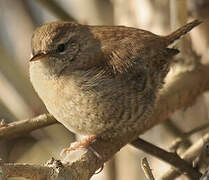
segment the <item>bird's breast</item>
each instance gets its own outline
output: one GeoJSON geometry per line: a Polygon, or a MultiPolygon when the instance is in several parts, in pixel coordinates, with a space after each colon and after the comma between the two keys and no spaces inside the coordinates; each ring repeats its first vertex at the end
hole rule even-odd
{"type": "Polygon", "coordinates": [[[120,88],[113,88],[108,86],[99,92],[93,92],[83,91],[76,83],[72,77],[68,76],[69,77],[64,76],[57,78],[53,78],[49,77],[44,66],[39,63],[35,63],[30,65],[30,78],[34,88],[46,106],[49,112],[59,121],[63,124],[70,130],[77,133],[84,134],[99,134],[105,130],[121,126],[124,126],[124,130],[129,129],[134,122],[139,119],[140,121],[140,115],[143,114],[144,108],[147,102],[150,106],[153,102],[152,98],[148,101],[144,97],[147,97],[140,90],[135,87],[139,82],[130,82],[130,84],[120,88]]]}

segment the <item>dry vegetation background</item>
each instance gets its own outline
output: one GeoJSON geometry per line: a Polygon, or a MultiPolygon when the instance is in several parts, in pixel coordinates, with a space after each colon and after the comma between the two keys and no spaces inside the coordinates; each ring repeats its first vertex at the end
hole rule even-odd
{"type": "MultiPolygon", "coordinates": [[[[46,112],[44,105],[37,96],[32,87],[29,80],[28,66],[31,52],[30,45],[31,35],[35,28],[45,23],[58,20],[75,20],[80,23],[106,25],[124,25],[146,29],[155,33],[164,35],[167,34],[187,21],[196,18],[205,21],[202,25],[194,30],[190,33],[191,37],[175,46],[182,48],[182,55],[178,58],[185,59],[179,61],[177,66],[172,69],[167,81],[172,80],[172,75],[180,71],[191,68],[200,61],[204,63],[208,63],[209,57],[209,4],[208,0],[124,0],[16,0],[0,0],[0,119],[7,123],[33,117],[46,112]],[[191,53],[190,43],[193,50],[191,53]]],[[[68,147],[71,142],[78,138],[62,126],[57,124],[45,128],[34,131],[18,138],[0,139],[0,158],[7,162],[14,162],[43,164],[52,157],[60,159],[59,153],[64,147],[68,147]]],[[[191,107],[177,112],[166,122],[153,128],[141,137],[167,150],[175,139],[184,137],[184,133],[188,132],[199,126],[209,123],[208,115],[209,103],[209,97],[207,92],[199,97],[195,104],[191,107]]],[[[143,157],[147,157],[149,161],[153,173],[156,179],[160,179],[171,167],[167,164],[128,145],[127,145],[107,164],[102,172],[92,177],[92,180],[141,180],[146,179],[140,166],[140,162],[143,157]]],[[[178,150],[179,153],[183,152],[193,143],[199,140],[209,130],[205,129],[186,138],[183,144],[178,150]]],[[[186,179],[186,176],[180,176],[179,179],[186,179]]]]}

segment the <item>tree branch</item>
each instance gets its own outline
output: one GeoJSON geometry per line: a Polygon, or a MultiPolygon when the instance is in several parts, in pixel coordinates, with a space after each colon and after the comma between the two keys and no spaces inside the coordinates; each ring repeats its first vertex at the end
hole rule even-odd
{"type": "Polygon", "coordinates": [[[43,127],[48,126],[57,122],[55,118],[52,115],[48,114],[45,114],[38,116],[31,119],[21,120],[22,121],[17,121],[7,124],[3,126],[0,126],[0,140],[4,138],[12,138],[20,136],[24,134],[43,127]]]}
{"type": "Polygon", "coordinates": [[[9,177],[22,177],[33,180],[41,180],[50,179],[47,177],[50,177],[53,171],[53,169],[39,165],[34,165],[22,163],[23,164],[15,163],[3,163],[1,160],[0,165],[0,178],[1,180],[5,180],[9,177]]]}
{"type": "MultiPolygon", "coordinates": [[[[186,162],[190,162],[191,163],[198,155],[202,149],[202,148],[204,144],[204,142],[208,142],[209,140],[209,133],[208,133],[204,135],[204,137],[199,140],[195,143],[186,151],[181,155],[181,158],[185,160],[186,162]]],[[[167,171],[160,179],[165,180],[175,179],[176,178],[182,174],[180,172],[175,170],[176,169],[171,169],[167,171]]]]}
{"type": "Polygon", "coordinates": [[[174,167],[175,167],[176,170],[182,173],[186,173],[190,178],[195,180],[200,178],[202,174],[200,173],[196,170],[186,161],[180,158],[177,154],[170,152],[168,152],[154,145],[139,138],[138,137],[135,141],[131,142],[132,145],[138,149],[139,149],[160,159],[168,163],[174,167]]]}

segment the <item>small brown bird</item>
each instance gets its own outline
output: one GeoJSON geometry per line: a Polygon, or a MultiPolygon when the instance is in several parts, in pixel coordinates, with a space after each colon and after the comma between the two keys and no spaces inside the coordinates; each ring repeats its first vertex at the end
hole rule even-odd
{"type": "Polygon", "coordinates": [[[144,30],[122,26],[93,26],[83,25],[71,22],[54,22],[42,26],[35,31],[32,38],[32,52],[33,56],[30,62],[30,79],[36,91],[44,103],[51,114],[68,129],[73,132],[85,135],[92,135],[85,141],[75,147],[84,146],[88,146],[93,139],[98,136],[109,139],[114,136],[119,136],[130,131],[137,131],[137,127],[142,123],[147,123],[146,120],[152,113],[159,90],[162,86],[165,77],[169,70],[172,56],[177,55],[179,50],[167,47],[200,23],[198,20],[195,20],[179,29],[167,36],[159,36],[144,30]]]}

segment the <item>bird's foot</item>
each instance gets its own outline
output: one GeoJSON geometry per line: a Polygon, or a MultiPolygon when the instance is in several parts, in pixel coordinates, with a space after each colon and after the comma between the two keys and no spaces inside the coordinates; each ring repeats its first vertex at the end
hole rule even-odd
{"type": "Polygon", "coordinates": [[[88,150],[88,149],[92,151],[97,157],[98,155],[100,159],[101,156],[91,147],[91,143],[95,140],[96,136],[95,135],[91,135],[93,136],[90,136],[80,141],[72,143],[69,148],[65,148],[61,151],[60,155],[63,156],[61,155],[67,154],[73,151],[80,149],[88,150]]]}
{"type": "MultiPolygon", "coordinates": [[[[72,143],[71,144],[69,148],[65,148],[61,151],[60,155],[63,156],[73,151],[84,149],[85,150],[89,150],[99,159],[103,162],[104,162],[104,161],[102,157],[91,145],[91,144],[96,138],[96,136],[94,135],[90,136],[88,136],[88,137],[80,141],[72,143]]],[[[103,169],[104,165],[104,163],[103,163],[102,167],[94,174],[96,174],[100,173],[103,169]]]]}

